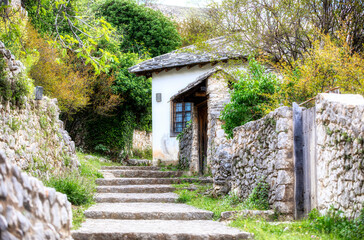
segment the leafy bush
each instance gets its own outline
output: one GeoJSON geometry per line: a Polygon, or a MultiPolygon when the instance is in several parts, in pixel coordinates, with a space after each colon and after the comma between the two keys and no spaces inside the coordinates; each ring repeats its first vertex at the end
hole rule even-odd
{"type": "Polygon", "coordinates": [[[364,239],[364,208],[362,208],[360,217],[356,219],[351,220],[343,215],[343,212],[339,210],[335,210],[332,206],[325,215],[320,215],[316,209],[312,210],[309,215],[309,219],[311,223],[312,228],[318,231],[337,236],[341,239],[355,240],[359,240],[364,239]]]}
{"type": "Polygon", "coordinates": [[[32,81],[23,74],[21,72],[12,82],[8,77],[6,70],[5,72],[6,66],[5,60],[4,60],[2,55],[0,53],[0,95],[4,101],[9,101],[16,105],[20,106],[24,103],[23,100],[25,96],[29,95],[32,87],[32,81]]]}
{"type": "Polygon", "coordinates": [[[264,210],[268,210],[269,208],[269,191],[270,189],[268,183],[266,183],[264,179],[261,179],[254,188],[249,196],[244,202],[243,204],[245,208],[249,209],[264,210]]]}
{"type": "Polygon", "coordinates": [[[153,57],[167,53],[178,48],[181,44],[181,38],[178,33],[174,23],[160,12],[138,4],[134,1],[128,0],[106,0],[97,9],[97,14],[104,17],[109,22],[118,28],[123,38],[121,45],[121,49],[127,52],[139,52],[143,48],[142,52],[149,51],[153,57]]]}
{"type": "Polygon", "coordinates": [[[153,153],[151,148],[143,150],[136,149],[133,149],[132,152],[133,152],[133,156],[134,158],[145,159],[152,159],[153,157],[153,153]]]}
{"type": "Polygon", "coordinates": [[[262,117],[270,110],[276,106],[275,102],[270,96],[279,90],[280,85],[276,76],[272,73],[266,73],[266,68],[252,57],[250,57],[249,62],[248,69],[245,71],[238,70],[236,74],[240,77],[239,81],[233,84],[233,89],[231,93],[231,102],[227,104],[221,114],[221,119],[226,122],[222,126],[229,138],[233,138],[233,129],[246,123],[253,120],[256,120],[262,117]]]}
{"type": "Polygon", "coordinates": [[[74,205],[78,206],[87,204],[92,203],[93,199],[93,194],[95,190],[94,183],[88,179],[79,175],[77,172],[67,173],[62,175],[58,175],[50,177],[49,179],[44,181],[46,186],[55,188],[59,192],[66,194],[69,201],[74,205]]]}

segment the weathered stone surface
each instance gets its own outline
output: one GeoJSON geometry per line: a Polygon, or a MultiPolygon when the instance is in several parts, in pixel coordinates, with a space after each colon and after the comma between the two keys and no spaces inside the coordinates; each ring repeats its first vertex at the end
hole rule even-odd
{"type": "Polygon", "coordinates": [[[188,182],[192,183],[195,182],[208,183],[212,183],[212,179],[210,178],[115,178],[113,179],[97,179],[95,183],[101,186],[109,185],[107,186],[124,185],[143,185],[168,184],[176,184],[184,182],[188,182]]]}
{"type": "Polygon", "coordinates": [[[282,213],[287,214],[288,217],[292,217],[294,213],[294,206],[279,203],[293,201],[294,197],[293,188],[294,183],[293,158],[293,138],[292,109],[287,107],[281,107],[270,113],[261,119],[246,124],[235,129],[233,143],[232,190],[244,199],[247,198],[257,183],[263,179],[267,182],[270,188],[269,193],[269,202],[272,207],[277,206],[277,210],[282,213]]]}
{"type": "MultiPolygon", "coordinates": [[[[46,97],[40,101],[29,99],[25,97],[23,107],[16,106],[9,102],[0,102],[0,147],[4,152],[7,159],[16,165],[22,170],[28,169],[27,171],[35,174],[41,176],[52,170],[62,172],[77,167],[78,163],[73,142],[66,131],[63,129],[63,125],[59,120],[59,110],[56,99],[50,99],[46,97]],[[39,169],[47,169],[42,171],[39,169]]],[[[0,58],[4,58],[8,66],[9,76],[7,80],[12,83],[18,80],[17,75],[24,70],[23,64],[19,61],[15,60],[14,56],[7,50],[0,48],[0,58]]],[[[14,175],[20,182],[20,170],[14,168],[14,175]]],[[[2,163],[3,159],[0,159],[0,163],[2,163]]],[[[1,46],[5,45],[1,42],[1,46]]]]}
{"type": "Polygon", "coordinates": [[[160,193],[173,192],[176,188],[171,185],[125,185],[123,186],[98,186],[97,188],[97,192],[100,193],[160,193]]]}
{"type": "Polygon", "coordinates": [[[167,221],[163,220],[133,220],[93,219],[88,219],[79,230],[73,232],[72,235],[75,240],[89,240],[93,237],[99,240],[133,239],[164,239],[168,240],[177,239],[192,239],[196,240],[209,239],[220,240],[247,239],[251,237],[252,235],[224,225],[218,222],[212,221],[197,220],[193,221],[183,221],[171,220],[167,221]]]}
{"type": "Polygon", "coordinates": [[[209,220],[213,218],[213,213],[209,211],[201,210],[184,204],[166,203],[101,203],[91,207],[85,213],[86,218],[101,219],[113,219],[144,220],[151,220],[155,219],[164,220],[209,220]]]}
{"type": "Polygon", "coordinates": [[[237,52],[235,47],[231,46],[231,42],[225,37],[219,37],[206,41],[205,44],[210,46],[211,52],[202,52],[198,50],[192,45],[179,50],[176,50],[170,53],[165,54],[143,62],[132,67],[128,69],[131,72],[135,73],[152,72],[159,69],[171,68],[175,67],[191,65],[195,65],[200,63],[204,63],[227,60],[232,58],[236,58],[246,56],[248,55],[245,53],[237,52]]]}
{"type": "Polygon", "coordinates": [[[316,109],[317,145],[316,149],[317,161],[317,202],[314,206],[322,212],[327,211],[331,205],[344,211],[345,214],[350,217],[359,217],[360,211],[364,197],[364,126],[364,99],[361,95],[339,94],[319,94],[316,103],[316,109]]]}
{"type": "Polygon", "coordinates": [[[102,166],[101,170],[160,170],[160,167],[152,166],[102,166]]]}
{"type": "Polygon", "coordinates": [[[134,130],[133,135],[133,145],[132,143],[133,150],[143,151],[152,150],[152,133],[150,132],[142,131],[138,130],[134,130]]]}
{"type": "Polygon", "coordinates": [[[179,177],[183,175],[183,171],[162,171],[142,170],[104,170],[101,172],[105,172],[113,174],[116,177],[136,178],[162,178],[179,177]]]}
{"type": "MultiPolygon", "coordinates": [[[[70,239],[70,232],[72,217],[72,213],[69,202],[65,199],[56,202],[50,207],[49,200],[50,195],[46,195],[46,190],[52,190],[49,188],[45,188],[41,182],[33,177],[29,177],[26,173],[20,171],[19,168],[7,161],[4,153],[0,150],[0,158],[4,160],[1,167],[8,170],[1,172],[0,177],[0,239],[70,239]]],[[[65,198],[64,194],[56,193],[53,188],[54,195],[58,194],[60,198],[65,198]]]]}
{"type": "Polygon", "coordinates": [[[109,203],[114,202],[112,203],[119,202],[168,202],[172,203],[177,201],[178,195],[174,193],[100,193],[95,195],[95,201],[100,203],[109,202],[109,203]]]}
{"type": "Polygon", "coordinates": [[[221,215],[221,220],[230,220],[235,219],[242,216],[245,217],[251,217],[262,218],[268,220],[273,220],[275,214],[273,210],[267,210],[263,211],[259,210],[244,210],[240,211],[230,211],[222,212],[221,215]]]}

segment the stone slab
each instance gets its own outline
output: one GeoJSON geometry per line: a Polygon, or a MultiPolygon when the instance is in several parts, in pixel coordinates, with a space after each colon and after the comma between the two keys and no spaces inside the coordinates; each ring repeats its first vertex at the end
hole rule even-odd
{"type": "Polygon", "coordinates": [[[178,199],[178,195],[174,193],[100,193],[95,195],[95,201],[99,203],[103,203],[108,202],[106,203],[126,202],[174,202],[178,199]]]}
{"type": "Polygon", "coordinates": [[[100,203],[90,207],[85,213],[86,218],[101,219],[118,219],[141,220],[151,220],[155,219],[162,220],[211,220],[213,216],[213,212],[198,209],[194,207],[185,204],[169,203],[100,203]]]}
{"type": "Polygon", "coordinates": [[[97,192],[100,193],[160,193],[173,192],[176,188],[171,185],[124,185],[122,186],[98,186],[97,188],[97,192]]]}
{"type": "Polygon", "coordinates": [[[137,178],[162,178],[179,177],[183,175],[183,171],[162,171],[142,170],[103,170],[100,172],[105,173],[110,173],[114,175],[116,177],[137,178]]]}
{"type": "Polygon", "coordinates": [[[246,232],[242,232],[237,229],[225,226],[223,223],[205,220],[184,221],[172,220],[125,220],[103,219],[87,219],[82,225],[80,229],[72,232],[73,240],[88,240],[92,239],[103,240],[143,239],[161,239],[165,240],[184,239],[198,240],[207,239],[219,240],[248,239],[253,236],[246,232]]]}
{"type": "Polygon", "coordinates": [[[108,186],[117,185],[142,185],[153,184],[151,185],[160,184],[176,184],[186,182],[191,183],[195,182],[206,183],[211,183],[213,182],[211,178],[116,178],[112,179],[96,179],[96,184],[101,186],[102,185],[110,185],[108,186]]]}
{"type": "Polygon", "coordinates": [[[151,166],[102,166],[101,169],[104,170],[159,170],[160,168],[161,167],[151,166]]]}

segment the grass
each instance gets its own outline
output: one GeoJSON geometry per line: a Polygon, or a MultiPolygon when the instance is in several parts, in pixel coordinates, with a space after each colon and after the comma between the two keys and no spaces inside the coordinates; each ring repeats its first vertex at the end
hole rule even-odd
{"type": "Polygon", "coordinates": [[[104,162],[100,161],[101,155],[91,155],[93,158],[85,158],[91,154],[86,154],[77,151],[77,155],[81,165],[80,165],[78,170],[71,172],[65,173],[61,175],[56,175],[52,176],[48,179],[43,180],[46,186],[55,188],[59,192],[66,194],[68,199],[72,203],[73,223],[73,229],[78,229],[85,220],[84,211],[94,204],[93,198],[96,191],[96,187],[95,180],[98,178],[103,178],[103,174],[99,172],[102,166],[111,166],[120,165],[120,164],[109,161],[104,162]]]}
{"type": "Polygon", "coordinates": [[[188,183],[184,183],[182,184],[178,184],[174,185],[176,192],[179,196],[177,200],[178,202],[183,203],[194,206],[198,208],[203,209],[214,212],[213,220],[218,220],[220,217],[222,212],[227,211],[231,211],[240,210],[244,209],[241,204],[237,204],[234,196],[228,196],[219,198],[215,198],[209,195],[204,195],[204,193],[211,189],[211,184],[202,185],[198,185],[194,184],[197,188],[197,190],[192,191],[185,189],[192,185],[188,183]]]}
{"type": "MultiPolygon", "coordinates": [[[[258,218],[240,217],[230,222],[229,225],[254,234],[254,239],[261,240],[290,240],[303,239],[342,240],[359,240],[364,239],[364,208],[360,217],[354,220],[343,217],[342,212],[331,209],[326,215],[321,215],[315,210],[310,213],[309,218],[303,220],[290,222],[269,222],[263,219],[258,218]]],[[[188,183],[174,185],[177,194],[179,195],[178,202],[185,203],[201,209],[212,211],[214,214],[213,219],[217,220],[221,217],[221,212],[228,211],[235,211],[247,209],[255,205],[248,201],[242,202],[234,195],[216,198],[209,195],[203,194],[209,191],[212,185],[193,185],[197,186],[197,190],[192,191],[186,190],[192,185],[188,183]]]]}

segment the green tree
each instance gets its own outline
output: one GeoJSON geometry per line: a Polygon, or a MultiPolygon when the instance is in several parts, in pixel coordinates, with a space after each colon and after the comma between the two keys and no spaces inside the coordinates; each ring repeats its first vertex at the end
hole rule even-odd
{"type": "Polygon", "coordinates": [[[274,100],[271,96],[279,90],[280,84],[275,74],[271,73],[267,73],[265,67],[258,62],[254,58],[250,57],[247,71],[242,70],[238,70],[236,74],[239,78],[237,82],[233,84],[233,89],[231,92],[231,102],[227,104],[221,114],[221,119],[226,123],[222,126],[229,138],[233,138],[233,129],[250,121],[256,120],[262,117],[271,109],[277,106],[274,100]]]}
{"type": "Polygon", "coordinates": [[[152,57],[164,54],[176,49],[181,45],[181,38],[177,31],[176,26],[171,20],[166,17],[159,11],[153,10],[142,5],[138,5],[135,1],[129,0],[107,0],[97,7],[97,15],[103,17],[115,27],[118,28],[119,32],[123,37],[121,44],[121,50],[125,52],[145,52],[145,50],[150,53],[152,57]]]}

